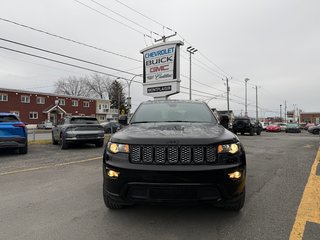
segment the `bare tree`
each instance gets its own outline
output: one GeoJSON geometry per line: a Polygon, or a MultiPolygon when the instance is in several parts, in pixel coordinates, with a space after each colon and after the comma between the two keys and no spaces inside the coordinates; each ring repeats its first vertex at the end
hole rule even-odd
{"type": "Polygon", "coordinates": [[[78,78],[74,76],[69,76],[69,77],[58,80],[55,84],[55,93],[67,95],[78,96],[86,97],[90,97],[90,90],[89,90],[87,85],[88,79],[87,77],[80,77],[78,78]]]}
{"type": "Polygon", "coordinates": [[[112,82],[108,77],[94,73],[91,77],[86,83],[92,97],[96,97],[102,99],[104,99],[108,97],[108,91],[107,91],[112,82]]]}

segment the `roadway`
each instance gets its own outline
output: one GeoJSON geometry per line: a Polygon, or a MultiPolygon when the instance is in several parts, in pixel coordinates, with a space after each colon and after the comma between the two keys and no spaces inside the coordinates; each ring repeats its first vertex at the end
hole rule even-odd
{"type": "Polygon", "coordinates": [[[320,233],[319,164],[319,137],[305,132],[300,134],[264,133],[260,136],[240,136],[247,153],[247,198],[244,208],[238,213],[227,211],[206,205],[175,206],[144,205],[131,207],[120,210],[109,210],[105,208],[102,197],[102,179],[101,158],[104,148],[96,148],[92,145],[78,146],[65,150],[60,150],[59,146],[49,145],[30,145],[28,155],[18,155],[10,151],[0,152],[0,239],[47,239],[111,239],[115,240],[130,239],[185,239],[267,239],[305,239],[319,239],[320,233]]]}

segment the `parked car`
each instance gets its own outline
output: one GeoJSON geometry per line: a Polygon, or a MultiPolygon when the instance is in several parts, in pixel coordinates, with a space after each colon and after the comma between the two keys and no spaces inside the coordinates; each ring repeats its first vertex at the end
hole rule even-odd
{"type": "Polygon", "coordinates": [[[299,133],[301,132],[300,125],[296,123],[289,123],[288,122],[287,127],[285,131],[287,133],[299,133]]]}
{"type": "Polygon", "coordinates": [[[26,124],[20,121],[20,120],[15,114],[7,113],[0,113],[0,147],[1,149],[12,148],[18,149],[19,153],[22,154],[26,154],[28,151],[28,134],[26,126],[26,124]]]}
{"type": "Polygon", "coordinates": [[[266,130],[266,128],[269,124],[269,122],[260,122],[262,126],[262,129],[265,130],[266,130]]]}
{"type": "Polygon", "coordinates": [[[52,132],[52,143],[56,144],[60,143],[61,149],[67,149],[70,143],[94,143],[98,147],[102,147],[104,142],[104,132],[103,128],[95,117],[83,116],[68,116],[59,121],[57,125],[53,127],[52,132]]]}
{"type": "Polygon", "coordinates": [[[219,124],[209,107],[203,102],[175,100],[151,101],[141,103],[127,124],[127,119],[119,120],[120,124],[128,125],[111,136],[103,154],[103,194],[105,205],[110,209],[117,209],[137,203],[194,202],[206,202],[215,203],[232,210],[238,211],[243,207],[245,200],[246,162],[245,150],[237,137],[232,133],[219,124]]]}
{"type": "Polygon", "coordinates": [[[248,117],[236,117],[233,123],[232,131],[236,134],[240,132],[242,135],[246,133],[249,133],[250,135],[254,135],[255,132],[258,135],[260,135],[262,131],[262,125],[254,120],[248,117]]]}
{"type": "Polygon", "coordinates": [[[278,123],[276,124],[280,127],[281,131],[285,131],[287,127],[287,123],[278,123]]]}
{"type": "Polygon", "coordinates": [[[280,126],[275,124],[272,124],[266,127],[266,132],[281,132],[281,130],[280,126]]]}
{"type": "Polygon", "coordinates": [[[307,123],[304,128],[304,130],[308,130],[310,128],[308,127],[313,127],[316,125],[313,123],[307,123]]]}
{"type": "Polygon", "coordinates": [[[308,132],[315,134],[319,134],[320,130],[320,124],[316,125],[318,126],[311,126],[308,128],[308,132]]]}
{"type": "Polygon", "coordinates": [[[53,127],[53,123],[49,121],[44,121],[42,122],[38,124],[37,123],[37,128],[40,129],[52,129],[53,127]]]}
{"type": "Polygon", "coordinates": [[[103,128],[104,128],[104,132],[106,133],[110,133],[112,134],[116,132],[120,129],[121,129],[121,125],[117,122],[111,121],[113,122],[104,122],[100,123],[103,128]]]}

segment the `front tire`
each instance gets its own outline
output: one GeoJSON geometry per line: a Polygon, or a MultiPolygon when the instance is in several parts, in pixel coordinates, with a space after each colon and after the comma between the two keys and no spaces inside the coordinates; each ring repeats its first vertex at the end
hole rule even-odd
{"type": "Polygon", "coordinates": [[[60,137],[60,148],[63,150],[68,148],[68,144],[62,135],[60,137]]]}
{"type": "Polygon", "coordinates": [[[319,134],[319,130],[318,129],[314,129],[316,130],[313,130],[313,134],[319,134]]]}
{"type": "Polygon", "coordinates": [[[245,190],[244,190],[241,197],[235,202],[234,203],[230,203],[225,206],[225,209],[233,211],[239,211],[243,208],[245,201],[245,190]]]}
{"type": "Polygon", "coordinates": [[[120,204],[114,200],[112,200],[109,196],[109,195],[105,189],[103,189],[103,195],[105,206],[109,209],[113,210],[114,209],[121,209],[125,206],[121,204],[120,204]]]}

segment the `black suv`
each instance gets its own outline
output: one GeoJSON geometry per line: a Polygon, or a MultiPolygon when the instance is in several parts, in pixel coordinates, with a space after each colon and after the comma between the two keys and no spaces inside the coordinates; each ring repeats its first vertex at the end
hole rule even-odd
{"type": "Polygon", "coordinates": [[[261,123],[254,121],[256,120],[251,119],[248,117],[236,117],[233,123],[232,131],[236,134],[240,132],[243,136],[245,133],[249,133],[250,135],[254,135],[255,132],[258,135],[260,135],[263,129],[261,123]]]}
{"type": "Polygon", "coordinates": [[[219,124],[207,104],[200,102],[176,100],[168,100],[166,101],[150,101],[140,104],[127,126],[112,135],[105,149],[103,159],[103,195],[106,206],[111,209],[116,209],[136,203],[151,202],[155,203],[194,202],[210,202],[237,211],[243,207],[245,199],[246,159],[244,149],[236,135],[227,130],[219,124]]]}

